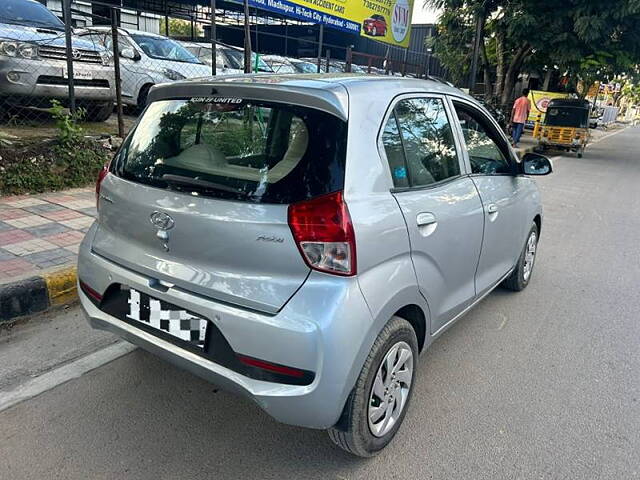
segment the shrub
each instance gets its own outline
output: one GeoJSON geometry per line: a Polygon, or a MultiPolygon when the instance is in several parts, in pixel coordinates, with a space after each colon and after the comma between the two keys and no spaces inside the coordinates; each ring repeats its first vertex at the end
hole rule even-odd
{"type": "Polygon", "coordinates": [[[36,138],[22,139],[0,135],[0,195],[12,194],[35,193],[85,186],[94,182],[99,171],[112,155],[110,143],[84,137],[82,128],[77,123],[85,114],[81,108],[75,114],[71,114],[56,101],[52,101],[50,112],[56,120],[57,134],[55,139],[41,139],[36,138]]]}
{"type": "Polygon", "coordinates": [[[82,139],[74,142],[72,148],[63,146],[57,142],[45,141],[41,139],[34,139],[28,142],[15,143],[10,149],[0,145],[0,194],[12,194],[35,193],[85,186],[94,182],[99,171],[111,155],[111,151],[101,143],[90,139],[82,139]]]}

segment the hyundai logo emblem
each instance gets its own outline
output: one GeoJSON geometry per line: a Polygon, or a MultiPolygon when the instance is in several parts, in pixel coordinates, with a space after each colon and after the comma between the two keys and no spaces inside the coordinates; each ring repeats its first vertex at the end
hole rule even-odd
{"type": "Polygon", "coordinates": [[[157,228],[161,230],[169,230],[173,228],[175,224],[174,219],[169,215],[163,212],[155,211],[150,216],[150,222],[157,228]]]}

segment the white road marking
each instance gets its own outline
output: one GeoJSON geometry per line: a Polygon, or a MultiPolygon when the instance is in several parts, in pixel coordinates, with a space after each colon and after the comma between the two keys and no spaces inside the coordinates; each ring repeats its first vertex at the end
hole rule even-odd
{"type": "Polygon", "coordinates": [[[0,412],[21,402],[30,399],[71,380],[80,377],[86,373],[129,353],[137,348],[133,345],[126,342],[119,342],[105,348],[75,360],[67,364],[36,377],[10,390],[0,392],[0,412]]]}

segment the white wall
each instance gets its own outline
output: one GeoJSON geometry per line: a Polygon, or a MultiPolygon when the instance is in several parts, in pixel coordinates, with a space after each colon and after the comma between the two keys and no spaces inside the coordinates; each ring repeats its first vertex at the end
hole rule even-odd
{"type": "MultiPolygon", "coordinates": [[[[124,9],[121,12],[121,26],[124,28],[137,29],[148,32],[155,33],[159,33],[160,27],[160,16],[148,13],[140,13],[138,21],[136,11],[124,9]]],[[[78,27],[94,25],[90,16],[92,11],[91,2],[83,0],[72,0],[72,9],[86,12],[89,16],[85,16],[76,14],[72,14],[73,19],[75,20],[78,27]]],[[[62,0],[46,0],[46,6],[55,14],[62,19],[62,0]]]]}
{"type": "Polygon", "coordinates": [[[121,27],[124,28],[135,29],[147,32],[159,34],[160,32],[160,16],[147,13],[141,13],[138,17],[135,11],[123,9],[121,12],[121,27]]]}
{"type": "MultiPolygon", "coordinates": [[[[48,9],[62,19],[63,16],[62,11],[62,0],[47,0],[46,5],[48,9]]],[[[78,0],[74,0],[72,3],[72,9],[77,10],[91,14],[92,10],[90,2],[78,0]]],[[[76,21],[76,25],[79,27],[92,25],[91,17],[72,13],[72,18],[76,21]]]]}

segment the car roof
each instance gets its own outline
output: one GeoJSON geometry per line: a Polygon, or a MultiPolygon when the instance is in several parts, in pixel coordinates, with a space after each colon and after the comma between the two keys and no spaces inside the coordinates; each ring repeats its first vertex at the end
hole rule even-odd
{"type": "MultiPolygon", "coordinates": [[[[153,33],[139,30],[120,27],[118,27],[118,30],[129,34],[149,36],[149,37],[162,38],[164,39],[168,37],[153,33]]],[[[99,31],[103,32],[107,31],[111,31],[112,27],[108,26],[89,26],[82,29],[88,31],[99,31]]]]}
{"type": "Polygon", "coordinates": [[[257,74],[194,78],[156,85],[149,92],[149,101],[191,98],[240,98],[312,107],[328,112],[346,121],[349,117],[349,96],[364,97],[370,96],[371,88],[384,89],[387,100],[406,93],[447,94],[465,98],[479,106],[475,100],[457,89],[436,81],[402,77],[378,76],[351,73],[335,74],[257,74]]]}
{"type": "Polygon", "coordinates": [[[324,110],[346,120],[348,116],[349,95],[368,96],[371,87],[383,87],[388,98],[409,93],[448,94],[466,98],[476,104],[475,100],[457,89],[436,81],[394,76],[378,76],[350,73],[336,74],[259,74],[233,75],[221,77],[208,77],[189,79],[154,86],[149,95],[149,101],[168,99],[199,97],[237,97],[310,106],[324,110]]]}
{"type": "Polygon", "coordinates": [[[571,107],[586,108],[590,108],[590,102],[586,100],[577,99],[573,98],[558,98],[552,99],[549,103],[549,105],[553,105],[555,107],[571,107]]]}
{"type": "Polygon", "coordinates": [[[287,63],[291,61],[289,58],[280,55],[276,55],[269,54],[265,55],[259,55],[262,59],[270,61],[283,63],[287,63]]]}
{"type": "Polygon", "coordinates": [[[219,83],[230,84],[234,83],[238,84],[267,85],[274,87],[278,85],[288,86],[292,85],[317,89],[330,89],[336,85],[342,85],[348,91],[362,89],[366,89],[371,82],[388,82],[386,88],[397,90],[398,94],[404,93],[407,89],[418,88],[422,91],[426,90],[436,93],[470,97],[458,89],[438,80],[390,76],[380,76],[352,73],[308,74],[291,74],[279,75],[258,73],[254,74],[233,75],[221,77],[210,77],[187,79],[163,85],[163,89],[168,91],[175,88],[193,87],[197,85],[213,85],[219,83]]]}

